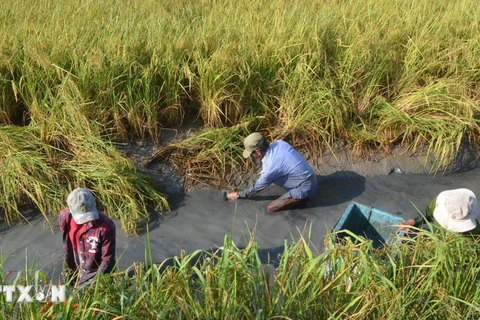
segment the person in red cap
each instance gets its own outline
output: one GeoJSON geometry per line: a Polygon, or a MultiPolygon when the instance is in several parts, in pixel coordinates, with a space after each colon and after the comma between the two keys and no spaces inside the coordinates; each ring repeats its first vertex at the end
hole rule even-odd
{"type": "Polygon", "coordinates": [[[434,226],[439,226],[453,232],[471,236],[476,236],[480,235],[480,226],[479,222],[480,218],[478,213],[476,196],[471,190],[464,188],[446,190],[441,192],[430,204],[425,211],[425,215],[422,217],[411,218],[401,223],[397,231],[398,232],[405,230],[407,233],[410,232],[410,227],[421,227],[425,221],[434,223],[434,226]]]}
{"type": "Polygon", "coordinates": [[[278,140],[270,144],[264,136],[255,131],[244,139],[244,145],[245,149],[243,153],[244,158],[251,158],[262,161],[262,170],[259,179],[251,186],[240,192],[230,192],[225,195],[229,200],[235,200],[241,198],[249,198],[261,191],[273,183],[283,187],[287,192],[269,204],[266,209],[267,212],[272,213],[291,208],[305,202],[308,198],[313,196],[317,187],[317,179],[314,171],[304,157],[299,153],[288,143],[282,140],[278,140]]]}
{"type": "Polygon", "coordinates": [[[67,283],[73,283],[77,286],[86,282],[92,279],[100,272],[109,273],[114,269],[116,262],[115,254],[116,246],[116,228],[114,222],[102,212],[97,211],[96,202],[92,193],[87,188],[77,188],[70,193],[67,199],[67,205],[69,206],[61,211],[58,218],[60,229],[63,233],[63,244],[65,257],[64,262],[67,283]]]}

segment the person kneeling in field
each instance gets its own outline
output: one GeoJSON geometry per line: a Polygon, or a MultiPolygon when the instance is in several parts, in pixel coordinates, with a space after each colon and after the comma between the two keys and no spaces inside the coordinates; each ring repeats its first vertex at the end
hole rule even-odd
{"type": "Polygon", "coordinates": [[[67,199],[68,208],[63,209],[60,213],[58,219],[60,229],[63,233],[63,244],[65,256],[64,264],[66,275],[66,281],[69,283],[75,283],[75,287],[89,280],[93,279],[99,272],[109,273],[114,269],[116,262],[115,254],[116,246],[116,228],[114,222],[107,216],[103,213],[98,211],[96,206],[96,202],[92,193],[87,188],[77,188],[70,193],[67,199]]]}
{"type": "Polygon", "coordinates": [[[240,192],[230,192],[226,194],[227,198],[231,200],[235,200],[239,198],[249,198],[261,191],[273,183],[281,186],[288,191],[267,206],[266,211],[272,213],[291,208],[305,202],[307,198],[313,196],[317,187],[317,179],[313,169],[304,158],[301,154],[296,151],[290,144],[282,140],[278,140],[270,144],[264,136],[257,132],[251,134],[244,139],[244,145],[245,149],[243,153],[244,158],[252,157],[255,160],[261,160],[262,164],[262,170],[259,179],[250,187],[240,192]]]}
{"type": "Polygon", "coordinates": [[[475,195],[470,189],[461,188],[457,189],[443,191],[434,198],[425,211],[425,216],[421,217],[413,218],[401,223],[396,233],[400,233],[403,229],[407,235],[412,232],[410,227],[421,227],[425,221],[433,222],[433,226],[440,226],[450,231],[459,233],[468,236],[480,236],[480,217],[477,208],[477,200],[475,195]]]}

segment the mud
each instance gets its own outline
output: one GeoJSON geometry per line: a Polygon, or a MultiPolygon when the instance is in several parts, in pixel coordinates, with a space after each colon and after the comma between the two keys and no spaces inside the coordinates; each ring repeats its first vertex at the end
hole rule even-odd
{"type": "MultiPolygon", "coordinates": [[[[462,153],[449,168],[448,173],[430,174],[434,162],[421,152],[411,153],[394,150],[388,154],[372,154],[362,158],[346,147],[338,148],[335,154],[324,153],[323,157],[314,160],[319,182],[317,193],[311,200],[306,208],[292,209],[272,215],[264,211],[269,202],[282,194],[283,190],[277,187],[269,188],[254,198],[231,201],[223,201],[223,190],[203,189],[184,191],[184,179],[178,175],[174,167],[166,163],[157,163],[147,168],[143,164],[155,152],[156,145],[136,142],[128,145],[118,145],[119,150],[131,158],[140,170],[152,177],[169,198],[172,204],[172,211],[164,214],[152,214],[152,220],[141,229],[138,236],[127,235],[122,231],[118,220],[114,219],[117,226],[117,254],[119,270],[124,270],[136,263],[144,263],[150,243],[154,263],[160,263],[183,252],[191,253],[197,250],[209,250],[222,246],[226,236],[230,237],[239,248],[247,244],[251,236],[255,237],[265,260],[273,259],[283,252],[284,245],[303,237],[308,238],[311,245],[318,253],[323,250],[326,235],[335,225],[351,201],[355,201],[382,209],[405,219],[416,216],[442,190],[464,187],[480,194],[480,169],[475,148],[466,146],[462,153]]],[[[30,208],[24,212],[30,223],[19,223],[10,228],[0,224],[1,258],[4,262],[3,269],[4,283],[10,282],[27,269],[42,272],[61,284],[62,252],[62,236],[57,225],[50,229],[42,218],[30,208]]],[[[182,138],[174,134],[171,139],[182,138]]]]}

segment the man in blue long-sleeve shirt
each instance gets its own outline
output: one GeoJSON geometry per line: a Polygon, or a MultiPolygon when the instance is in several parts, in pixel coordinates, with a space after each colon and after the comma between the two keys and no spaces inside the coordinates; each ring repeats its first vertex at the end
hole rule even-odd
{"type": "Polygon", "coordinates": [[[249,198],[261,191],[273,183],[283,187],[287,192],[267,206],[267,212],[272,213],[290,208],[303,202],[308,198],[314,195],[317,185],[317,180],[314,171],[302,155],[301,155],[289,144],[281,139],[269,144],[266,138],[259,133],[255,132],[244,139],[244,143],[245,149],[243,153],[244,158],[251,157],[262,161],[262,170],[259,179],[251,186],[240,192],[233,192],[227,193],[227,199],[234,200],[240,198],[249,198]]]}

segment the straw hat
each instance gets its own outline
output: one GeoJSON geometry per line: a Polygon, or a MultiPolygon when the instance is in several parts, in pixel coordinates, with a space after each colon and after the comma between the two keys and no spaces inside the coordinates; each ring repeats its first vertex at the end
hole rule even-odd
{"type": "Polygon", "coordinates": [[[477,200],[475,195],[471,190],[463,188],[450,190],[441,192],[437,197],[436,202],[436,206],[433,213],[435,219],[440,225],[448,230],[456,232],[465,232],[474,229],[477,225],[477,220],[479,219],[477,209],[477,200]]]}

